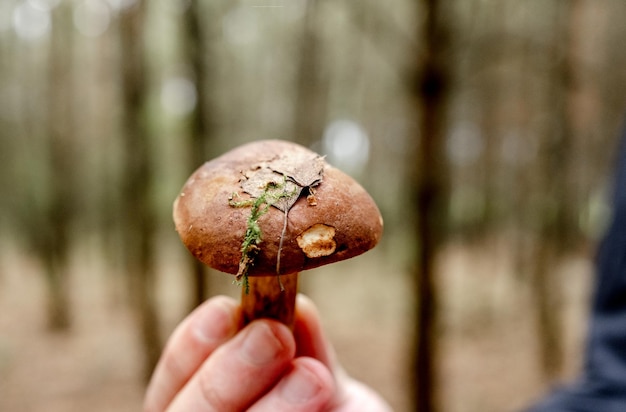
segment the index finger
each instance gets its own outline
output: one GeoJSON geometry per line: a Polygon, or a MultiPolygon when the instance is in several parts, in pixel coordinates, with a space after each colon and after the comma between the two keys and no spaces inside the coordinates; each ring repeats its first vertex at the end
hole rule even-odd
{"type": "Polygon", "coordinates": [[[197,308],[181,322],[169,339],[154,372],[147,390],[144,402],[144,412],[160,412],[165,410],[176,395],[189,380],[213,351],[236,334],[240,326],[240,309],[235,300],[224,296],[218,296],[208,300],[197,308]]]}

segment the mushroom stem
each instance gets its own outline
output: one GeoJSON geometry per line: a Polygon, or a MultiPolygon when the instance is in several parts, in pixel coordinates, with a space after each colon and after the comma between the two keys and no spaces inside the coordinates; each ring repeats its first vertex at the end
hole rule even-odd
{"type": "Polygon", "coordinates": [[[265,318],[275,319],[293,329],[295,315],[295,303],[297,291],[298,273],[280,275],[280,280],[284,289],[282,290],[276,275],[270,276],[251,276],[248,278],[249,286],[248,294],[243,287],[241,302],[244,324],[247,324],[256,319],[265,318]]]}

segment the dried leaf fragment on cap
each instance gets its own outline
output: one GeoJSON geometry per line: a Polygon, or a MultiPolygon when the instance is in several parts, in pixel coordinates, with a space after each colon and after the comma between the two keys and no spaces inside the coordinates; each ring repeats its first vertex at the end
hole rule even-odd
{"type": "Polygon", "coordinates": [[[268,161],[262,162],[247,170],[242,172],[243,176],[240,185],[243,191],[251,196],[253,200],[245,202],[236,202],[231,198],[231,206],[252,206],[251,216],[248,220],[248,226],[242,246],[242,255],[237,276],[237,280],[247,276],[248,268],[254,264],[254,259],[259,250],[258,246],[262,241],[262,233],[258,225],[258,219],[272,206],[284,212],[284,219],[276,265],[276,273],[280,275],[280,258],[283,240],[287,225],[287,216],[289,211],[299,198],[304,189],[308,190],[307,202],[309,206],[316,206],[313,188],[322,182],[324,170],[324,158],[314,153],[299,153],[286,156],[278,156],[268,161]]]}
{"type": "Polygon", "coordinates": [[[311,188],[320,184],[323,178],[324,164],[324,158],[316,154],[298,154],[278,157],[269,161],[260,163],[251,169],[243,172],[243,178],[241,184],[243,191],[249,194],[255,199],[265,195],[270,205],[275,207],[282,211],[288,211],[295,203],[305,188],[311,188]]]}

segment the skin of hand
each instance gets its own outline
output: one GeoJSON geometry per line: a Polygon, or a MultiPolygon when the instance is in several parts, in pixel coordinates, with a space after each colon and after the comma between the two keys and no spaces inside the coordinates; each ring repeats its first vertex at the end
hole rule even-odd
{"type": "Polygon", "coordinates": [[[300,294],[297,299],[296,318],[293,335],[286,326],[271,320],[256,320],[241,330],[241,311],[235,300],[222,296],[215,297],[202,304],[180,323],[168,341],[148,387],[144,401],[144,412],[267,411],[390,412],[391,408],[378,394],[368,387],[348,377],[336,361],[333,349],[323,333],[318,313],[312,301],[300,294]]]}

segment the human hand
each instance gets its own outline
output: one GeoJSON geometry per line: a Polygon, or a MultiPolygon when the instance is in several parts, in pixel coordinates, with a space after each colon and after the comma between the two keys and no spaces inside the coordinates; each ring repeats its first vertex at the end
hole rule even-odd
{"type": "Polygon", "coordinates": [[[179,325],[170,338],[152,377],[144,402],[144,412],[258,411],[388,412],[392,409],[370,388],[348,377],[336,362],[332,347],[324,335],[315,306],[308,298],[298,295],[293,335],[285,325],[271,320],[256,320],[241,330],[241,310],[234,300],[223,296],[212,298],[196,309],[179,325]]]}

